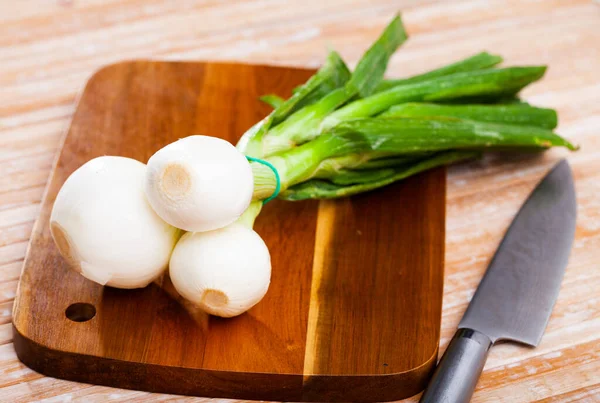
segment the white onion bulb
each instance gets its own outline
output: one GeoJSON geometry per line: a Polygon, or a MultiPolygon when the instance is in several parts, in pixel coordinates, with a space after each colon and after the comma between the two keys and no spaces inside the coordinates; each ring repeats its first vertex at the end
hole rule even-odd
{"type": "Polygon", "coordinates": [[[145,184],[145,189],[149,202],[160,217],[173,226],[189,231],[208,231],[223,227],[232,223],[245,211],[251,201],[254,187],[252,170],[244,155],[230,143],[222,139],[208,136],[195,135],[181,139],[164,147],[153,155],[148,162],[148,167],[145,184]]]}
{"type": "Polygon", "coordinates": [[[156,214],[147,201],[144,192],[145,165],[133,159],[121,157],[105,156],[90,160],[70,175],[61,188],[54,203],[50,219],[51,234],[60,252],[73,268],[89,279],[100,284],[121,288],[144,288],[166,269],[173,249],[181,232],[166,223],[156,214]]]}
{"type": "Polygon", "coordinates": [[[269,251],[261,237],[250,228],[235,222],[227,227],[207,232],[186,233],[178,242],[171,258],[169,271],[172,283],[180,295],[201,308],[208,313],[223,317],[231,317],[241,314],[259,302],[266,293],[270,283],[271,267],[269,251]]]}

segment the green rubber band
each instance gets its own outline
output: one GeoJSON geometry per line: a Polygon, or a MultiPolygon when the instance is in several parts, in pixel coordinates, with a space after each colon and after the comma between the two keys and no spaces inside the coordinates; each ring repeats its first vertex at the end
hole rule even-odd
{"type": "Polygon", "coordinates": [[[247,160],[259,163],[268,167],[272,170],[275,176],[276,180],[276,186],[273,194],[269,197],[263,200],[263,204],[265,204],[272,200],[276,198],[280,192],[281,188],[281,182],[279,174],[277,170],[274,165],[267,161],[257,158],[246,156],[247,160]]]}

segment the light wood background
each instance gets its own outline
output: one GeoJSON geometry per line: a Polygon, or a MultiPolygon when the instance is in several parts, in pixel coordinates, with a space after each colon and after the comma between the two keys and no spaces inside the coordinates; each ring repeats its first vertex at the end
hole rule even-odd
{"type": "Polygon", "coordinates": [[[338,50],[352,65],[397,10],[402,12],[411,38],[393,58],[388,72],[392,76],[408,76],[483,50],[501,53],[509,64],[549,64],[546,79],[526,90],[524,96],[533,103],[559,109],[561,122],[558,131],[583,147],[577,154],[556,150],[537,158],[488,156],[482,161],[454,167],[449,171],[447,217],[446,268],[441,348],[445,348],[494,251],[517,209],[535,184],[559,158],[567,155],[575,173],[579,207],[577,238],[558,300],[542,343],[536,350],[507,343],[493,348],[474,398],[474,402],[600,402],[600,5],[588,0],[506,1],[439,1],[306,0],[298,1],[257,0],[241,2],[210,0],[194,1],[122,0],[0,0],[0,401],[209,401],[204,399],[151,394],[76,383],[47,378],[28,369],[17,360],[11,341],[11,310],[22,262],[54,156],[75,107],[76,96],[88,77],[101,66],[126,59],[143,58],[179,60],[226,60],[317,67],[324,59],[328,45],[338,50]]]}

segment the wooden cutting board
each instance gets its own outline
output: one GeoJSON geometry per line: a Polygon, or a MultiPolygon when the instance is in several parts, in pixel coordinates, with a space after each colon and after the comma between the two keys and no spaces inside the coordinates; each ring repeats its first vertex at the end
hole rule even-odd
{"type": "Polygon", "coordinates": [[[46,375],[83,382],[158,392],[232,398],[297,401],[376,401],[400,399],[416,394],[424,387],[437,358],[442,302],[445,216],[445,170],[430,171],[382,190],[339,201],[271,202],[264,210],[254,227],[270,248],[273,269],[271,286],[264,300],[247,313],[229,320],[208,316],[185,303],[174,290],[167,276],[141,290],[118,290],[94,284],[69,269],[51,240],[48,224],[51,208],[60,186],[72,172],[89,159],[105,154],[131,157],[145,162],[160,147],[193,133],[220,136],[234,143],[245,130],[270,111],[256,99],[267,92],[287,96],[313,73],[309,70],[236,64],[154,62],[143,61],[115,64],[96,72],[85,87],[46,192],[40,217],[33,232],[15,302],[13,317],[15,349],[21,362],[46,375]]]}

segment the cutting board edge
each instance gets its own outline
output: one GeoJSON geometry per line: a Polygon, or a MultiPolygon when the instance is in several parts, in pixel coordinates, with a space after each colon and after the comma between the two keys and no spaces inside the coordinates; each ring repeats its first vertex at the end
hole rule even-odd
{"type": "Polygon", "coordinates": [[[14,349],[19,360],[30,368],[44,375],[60,379],[134,390],[143,390],[151,392],[217,398],[236,398],[241,399],[320,402],[324,399],[331,402],[361,401],[368,402],[401,400],[417,394],[423,390],[437,362],[438,347],[427,361],[406,371],[381,375],[318,375],[255,373],[200,369],[135,362],[52,349],[37,341],[24,335],[13,321],[12,328],[14,349]],[[257,381],[252,383],[252,389],[246,393],[238,388],[223,390],[221,381],[237,382],[247,379],[248,375],[255,376],[257,381]],[[277,387],[272,388],[274,375],[280,382],[277,387]],[[266,389],[257,389],[256,385],[263,385],[266,389]],[[219,379],[218,384],[210,381],[215,378],[219,379]],[[287,388],[282,388],[281,383],[288,384],[287,388]],[[378,391],[374,397],[373,389],[378,391]],[[105,379],[101,375],[109,375],[105,379]],[[73,371],[74,366],[79,368],[73,371]]]}
{"type": "MultiPolygon", "coordinates": [[[[317,69],[299,65],[295,65],[271,63],[253,63],[244,61],[222,60],[169,60],[137,58],[133,58],[110,63],[102,66],[93,71],[86,80],[84,84],[77,93],[74,103],[76,112],[83,94],[88,87],[97,79],[111,70],[130,65],[141,64],[154,64],[188,65],[190,64],[212,66],[241,66],[263,68],[272,68],[310,72],[315,72],[317,69]]],[[[59,146],[56,156],[60,155],[64,141],[59,146]]],[[[65,138],[69,131],[71,125],[71,121],[65,131],[65,138]]]]}

